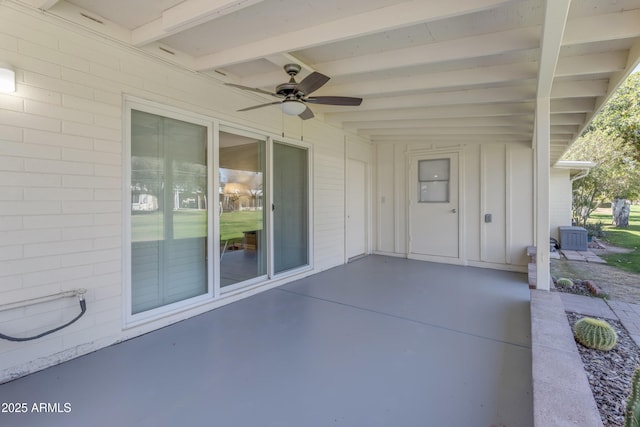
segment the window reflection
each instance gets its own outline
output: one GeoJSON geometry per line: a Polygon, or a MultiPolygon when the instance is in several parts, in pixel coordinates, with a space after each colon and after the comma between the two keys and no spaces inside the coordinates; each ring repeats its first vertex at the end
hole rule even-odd
{"type": "Polygon", "coordinates": [[[255,278],[266,274],[266,250],[265,217],[263,209],[264,197],[265,141],[220,131],[219,172],[220,247],[221,254],[220,267],[220,280],[223,287],[255,278]]]}
{"type": "Polygon", "coordinates": [[[207,255],[207,127],[133,110],[132,114],[131,157],[131,284],[133,314],[162,306],[206,293],[208,288],[206,259],[207,255]]]}

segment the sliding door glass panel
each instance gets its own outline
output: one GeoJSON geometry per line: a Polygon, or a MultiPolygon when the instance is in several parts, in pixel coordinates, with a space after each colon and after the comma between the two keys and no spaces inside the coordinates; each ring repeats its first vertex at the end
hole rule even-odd
{"type": "Polygon", "coordinates": [[[220,251],[220,286],[224,287],[266,275],[266,255],[267,251],[265,225],[264,201],[266,196],[264,188],[264,174],[266,162],[265,150],[266,142],[262,140],[221,131],[219,149],[219,169],[220,251]]]}
{"type": "Polygon", "coordinates": [[[132,109],[131,116],[131,281],[132,313],[135,314],[208,293],[207,273],[207,127],[172,119],[132,109]]]}
{"type": "Polygon", "coordinates": [[[274,143],[273,150],[273,193],[274,209],[273,213],[274,229],[274,271],[278,273],[304,266],[309,264],[308,197],[308,150],[279,143],[274,143]]]}

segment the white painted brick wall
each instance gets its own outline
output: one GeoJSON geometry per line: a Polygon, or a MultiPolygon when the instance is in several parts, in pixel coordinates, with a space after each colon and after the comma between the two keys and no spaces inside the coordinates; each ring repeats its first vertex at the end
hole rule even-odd
{"type": "Polygon", "coordinates": [[[51,145],[59,149],[67,147],[78,149],[89,150],[93,148],[93,142],[91,138],[82,137],[65,134],[41,131],[32,129],[24,129],[24,143],[43,145],[51,145]]]}
{"type": "MultiPolygon", "coordinates": [[[[123,93],[274,133],[282,131],[281,113],[267,109],[251,115],[257,122],[247,122],[246,115],[234,111],[252,101],[207,78],[183,71],[78,30],[68,31],[52,18],[0,3],[0,57],[17,69],[17,94],[0,95],[0,302],[17,301],[75,288],[87,288],[87,315],[69,328],[28,344],[2,342],[0,346],[0,382],[59,362],[158,327],[151,324],[135,330],[123,331],[122,258],[122,166],[123,93]]],[[[318,269],[329,268],[344,262],[344,133],[317,121],[304,126],[304,139],[314,144],[314,241],[315,261],[318,269]]],[[[56,326],[77,313],[77,299],[67,299],[13,310],[0,311],[0,332],[22,335],[56,326]]],[[[297,120],[286,118],[286,133],[292,137],[301,130],[297,120]]],[[[171,319],[175,321],[191,315],[187,313],[171,319]]]]}
{"type": "Polygon", "coordinates": [[[314,246],[315,257],[314,261],[316,268],[322,270],[344,262],[344,250],[345,246],[344,233],[344,161],[345,152],[344,136],[338,132],[323,132],[314,147],[314,227],[315,231],[314,246]]]}

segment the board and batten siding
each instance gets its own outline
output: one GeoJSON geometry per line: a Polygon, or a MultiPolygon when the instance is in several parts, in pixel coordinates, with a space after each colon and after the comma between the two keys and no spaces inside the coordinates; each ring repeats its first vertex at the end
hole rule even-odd
{"type": "MultiPolygon", "coordinates": [[[[316,119],[301,126],[298,117],[285,117],[274,107],[239,114],[236,110],[261,101],[259,97],[226,87],[214,79],[187,71],[77,28],[70,29],[53,17],[24,9],[15,4],[0,3],[0,59],[13,65],[17,73],[17,93],[0,95],[0,301],[9,303],[78,288],[86,288],[87,314],[69,327],[40,339],[25,343],[4,341],[0,342],[0,383],[206,311],[239,298],[232,297],[129,329],[123,329],[123,130],[123,96],[132,96],[184,111],[248,127],[258,132],[303,141],[311,146],[313,242],[314,269],[305,275],[344,263],[344,179],[345,133],[316,119]]],[[[66,322],[79,311],[77,299],[69,298],[0,312],[0,333],[21,336],[35,334],[66,322]]]]}
{"type": "Polygon", "coordinates": [[[570,175],[570,170],[566,169],[551,168],[550,173],[550,236],[559,240],[559,227],[564,226],[571,226],[572,222],[571,212],[572,204],[572,185],[570,175]]]}
{"type": "Polygon", "coordinates": [[[406,236],[408,228],[407,219],[407,197],[408,179],[405,153],[418,151],[422,153],[460,152],[462,179],[460,183],[460,211],[463,216],[461,233],[460,262],[467,265],[518,271],[525,271],[527,262],[526,247],[533,242],[533,152],[531,148],[521,144],[482,144],[471,142],[453,145],[427,143],[421,144],[389,143],[376,145],[376,190],[375,194],[376,240],[375,253],[402,256],[407,254],[406,236]],[[492,214],[491,223],[484,223],[484,214],[492,214]]]}

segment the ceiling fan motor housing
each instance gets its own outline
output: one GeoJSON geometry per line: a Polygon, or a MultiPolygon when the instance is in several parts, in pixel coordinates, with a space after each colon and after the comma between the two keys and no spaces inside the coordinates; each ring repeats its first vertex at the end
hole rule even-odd
{"type": "Polygon", "coordinates": [[[292,77],[296,76],[301,70],[301,66],[299,64],[295,64],[291,63],[293,64],[287,64],[283,67],[286,73],[292,77]]]}
{"type": "Polygon", "coordinates": [[[285,72],[291,76],[290,80],[288,82],[281,84],[277,86],[275,92],[280,95],[289,100],[299,99],[303,98],[305,94],[298,90],[298,84],[294,78],[301,70],[301,66],[297,64],[287,64],[283,67],[285,72]]]}
{"type": "Polygon", "coordinates": [[[286,98],[296,97],[300,98],[305,95],[297,90],[298,85],[295,81],[291,82],[292,81],[285,83],[281,84],[276,87],[276,93],[286,98]]]}

